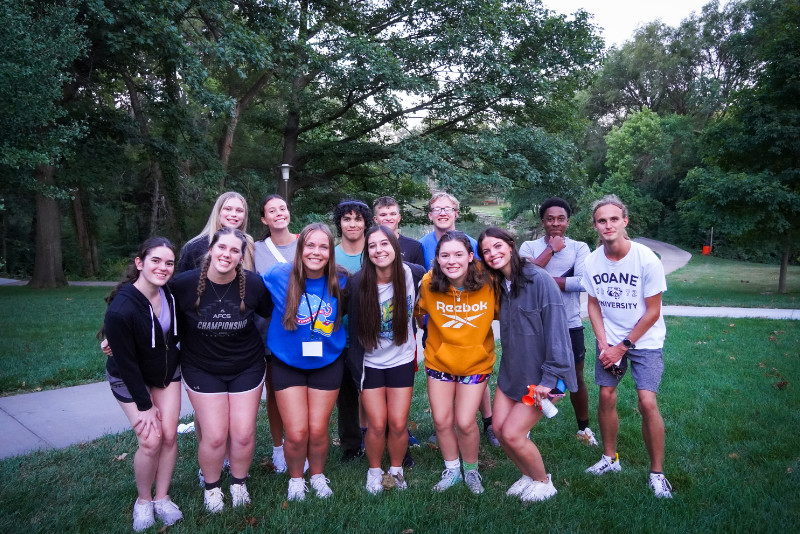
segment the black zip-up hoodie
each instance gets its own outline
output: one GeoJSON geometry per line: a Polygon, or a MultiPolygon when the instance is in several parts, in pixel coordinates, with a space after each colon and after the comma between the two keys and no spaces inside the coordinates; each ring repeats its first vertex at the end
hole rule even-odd
{"type": "Polygon", "coordinates": [[[177,325],[175,300],[167,286],[163,288],[169,305],[172,324],[167,334],[163,334],[161,326],[147,298],[131,284],[127,283],[121,287],[106,311],[104,326],[104,331],[114,356],[107,358],[106,370],[110,375],[122,379],[140,411],[147,411],[153,406],[147,386],[163,388],[169,385],[179,362],[179,352],[177,348],[177,325]]]}

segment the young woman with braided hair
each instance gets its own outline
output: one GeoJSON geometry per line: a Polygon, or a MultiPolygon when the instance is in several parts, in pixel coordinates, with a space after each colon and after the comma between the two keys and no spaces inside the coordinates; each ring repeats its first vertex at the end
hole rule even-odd
{"type": "Polygon", "coordinates": [[[266,317],[271,313],[272,303],[263,283],[257,274],[243,268],[242,263],[247,244],[246,236],[240,231],[232,228],[220,228],[212,237],[210,247],[202,267],[178,275],[173,282],[173,289],[178,301],[181,341],[183,382],[203,432],[199,435],[198,460],[205,478],[204,505],[210,513],[222,511],[224,496],[220,482],[226,444],[230,440],[231,499],[234,507],[248,504],[250,500],[245,483],[254,453],[256,420],[265,374],[264,344],[255,325],[254,314],[266,317]]]}

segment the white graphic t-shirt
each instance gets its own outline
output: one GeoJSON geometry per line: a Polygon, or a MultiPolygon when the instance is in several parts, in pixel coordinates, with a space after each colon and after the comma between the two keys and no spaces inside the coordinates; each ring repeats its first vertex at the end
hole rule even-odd
{"type": "MultiPolygon", "coordinates": [[[[645,311],[645,298],[665,292],[667,288],[663,267],[659,258],[648,247],[631,241],[631,249],[624,258],[616,262],[608,260],[602,246],[588,256],[585,263],[583,285],[589,295],[597,299],[601,309],[607,341],[613,345],[620,343],[628,335],[645,311]]],[[[659,349],[663,347],[666,329],[662,312],[657,321],[636,343],[636,349],[659,349]]]]}

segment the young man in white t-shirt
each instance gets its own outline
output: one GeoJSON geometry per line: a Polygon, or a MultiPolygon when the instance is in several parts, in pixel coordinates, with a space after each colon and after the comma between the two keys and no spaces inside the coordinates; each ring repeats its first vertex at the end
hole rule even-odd
{"type": "Polygon", "coordinates": [[[663,371],[662,353],[666,330],[661,308],[662,293],[667,289],[663,267],[659,259],[649,248],[629,240],[625,229],[628,223],[627,207],[614,195],[608,195],[592,204],[593,224],[602,245],[587,257],[584,266],[583,285],[588,294],[588,313],[597,341],[597,359],[595,367],[595,381],[600,387],[598,418],[604,453],[600,461],[588,469],[589,473],[601,475],[622,470],[617,449],[619,422],[616,406],[618,385],[629,366],[637,389],[639,411],[642,417],[642,433],[650,460],[649,485],[657,497],[672,498],[671,486],[663,473],[665,429],[656,398],[663,371]]]}

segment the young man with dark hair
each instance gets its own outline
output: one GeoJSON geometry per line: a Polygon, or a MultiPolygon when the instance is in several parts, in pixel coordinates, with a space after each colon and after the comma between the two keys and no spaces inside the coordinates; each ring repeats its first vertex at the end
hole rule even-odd
{"type": "MultiPolygon", "coordinates": [[[[351,199],[339,203],[333,213],[334,223],[337,229],[337,233],[343,240],[334,249],[336,262],[352,274],[361,270],[362,260],[365,244],[365,232],[373,223],[372,211],[365,203],[351,199]]],[[[364,457],[362,428],[359,422],[359,402],[358,389],[346,365],[337,401],[338,417],[338,431],[343,463],[364,457]]],[[[349,343],[344,350],[349,350],[349,343]]],[[[346,324],[342,326],[346,329],[346,324]]]]}
{"type": "Polygon", "coordinates": [[[545,235],[540,239],[523,243],[519,251],[521,257],[527,257],[550,274],[562,292],[562,297],[567,315],[578,387],[578,391],[569,395],[575,413],[578,429],[576,437],[588,445],[597,446],[598,442],[589,426],[588,392],[583,373],[586,352],[580,306],[580,293],[584,290],[581,284],[584,270],[584,262],[590,251],[586,243],[571,240],[565,235],[570,223],[571,207],[564,199],[554,197],[544,201],[539,209],[539,216],[542,221],[545,235]]]}
{"type": "Polygon", "coordinates": [[[663,372],[663,348],[666,330],[661,308],[662,294],[667,289],[664,271],[660,260],[649,248],[629,240],[626,231],[628,220],[627,207],[614,195],[608,195],[592,204],[593,224],[602,244],[586,258],[583,284],[589,294],[588,311],[597,342],[597,358],[595,366],[595,381],[600,387],[598,418],[604,453],[601,460],[586,470],[595,475],[622,471],[617,448],[619,420],[616,408],[618,384],[630,366],[638,397],[638,410],[642,419],[642,433],[650,461],[649,485],[657,498],[672,498],[672,487],[663,474],[663,463],[665,443],[665,427],[657,402],[657,394],[663,372]]]}

